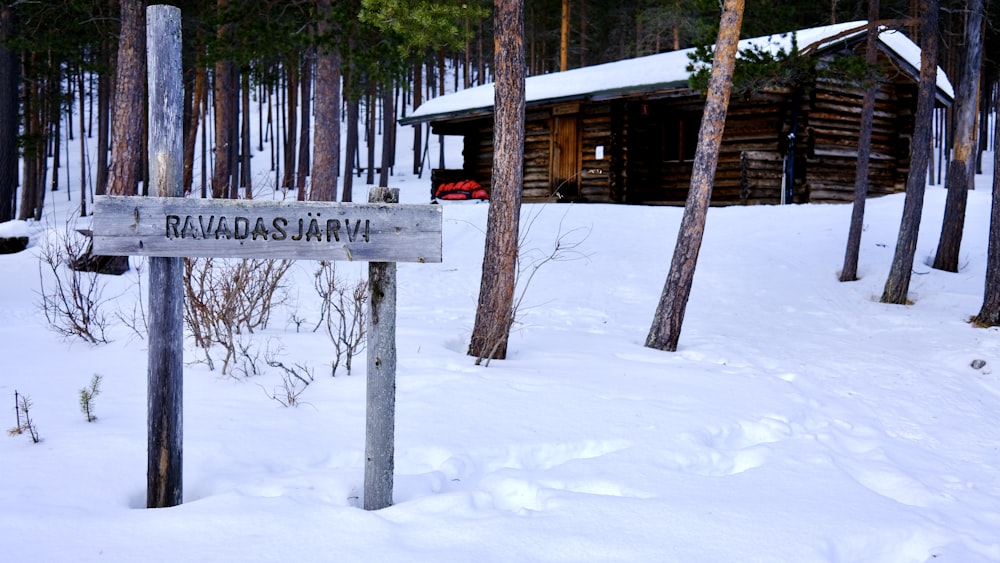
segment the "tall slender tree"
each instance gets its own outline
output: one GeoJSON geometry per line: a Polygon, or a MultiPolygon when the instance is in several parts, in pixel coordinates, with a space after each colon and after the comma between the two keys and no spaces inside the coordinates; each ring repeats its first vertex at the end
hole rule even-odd
{"type": "MultiPolygon", "coordinates": [[[[988,250],[983,304],[979,312],[972,320],[974,325],[982,327],[1000,326],[1000,174],[994,174],[992,184],[992,204],[990,220],[988,250]]],[[[1000,170],[1000,150],[994,150],[994,170],[1000,170]]],[[[994,137],[1000,136],[1000,120],[995,120],[994,137]]]]}
{"type": "Polygon", "coordinates": [[[520,206],[523,171],[525,112],[525,87],[524,8],[523,0],[494,0],[494,51],[495,93],[493,170],[491,199],[487,220],[487,231],[477,312],[468,353],[480,359],[506,359],[510,328],[513,321],[513,298],[516,279],[520,206]]]}
{"type": "MultiPolygon", "coordinates": [[[[234,65],[229,56],[222,56],[215,61],[212,82],[212,98],[214,114],[214,162],[211,187],[213,198],[223,198],[230,195],[230,181],[234,172],[232,166],[236,149],[235,143],[237,124],[237,112],[233,102],[237,87],[235,78],[234,65]]],[[[216,30],[216,39],[219,44],[226,45],[232,40],[234,24],[223,19],[216,30]]],[[[217,0],[217,8],[220,18],[224,18],[229,7],[229,0],[217,0]]]]}
{"type": "Polygon", "coordinates": [[[313,147],[311,200],[332,201],[336,199],[337,191],[337,182],[340,165],[340,138],[341,72],[342,59],[340,47],[334,39],[335,32],[331,0],[317,0],[317,37],[318,41],[315,94],[315,135],[313,147]]]}
{"type": "Polygon", "coordinates": [[[15,34],[16,17],[15,6],[5,3],[0,10],[0,223],[13,220],[16,213],[16,197],[18,182],[18,145],[17,140],[18,134],[19,66],[18,53],[13,49],[7,47],[7,43],[15,34]]]}
{"type": "Polygon", "coordinates": [[[907,179],[903,213],[893,260],[881,299],[882,303],[906,304],[921,217],[931,149],[931,134],[936,85],[938,45],[938,0],[920,0],[920,33],[921,63],[914,131],[910,147],[910,166],[907,179]]]}
{"type": "Polygon", "coordinates": [[[142,130],[144,115],[146,89],[145,70],[145,48],[146,44],[145,27],[145,0],[120,0],[121,24],[117,61],[114,102],[114,115],[111,136],[111,160],[108,193],[114,195],[135,195],[140,178],[140,170],[143,143],[142,130]]]}
{"type": "Polygon", "coordinates": [[[296,184],[301,192],[306,190],[307,180],[310,170],[311,144],[312,135],[311,128],[313,70],[316,57],[315,46],[311,46],[305,52],[302,58],[300,87],[301,91],[300,102],[300,116],[299,153],[296,172],[296,184]]]}
{"type": "Polygon", "coordinates": [[[562,0],[562,7],[560,39],[560,58],[559,71],[568,71],[569,36],[571,13],[570,0],[562,0]]]}
{"type": "MultiPolygon", "coordinates": [[[[855,176],[853,208],[843,268],[839,278],[841,282],[856,281],[865,207],[868,189],[872,131],[874,116],[875,98],[879,88],[878,81],[873,79],[867,86],[863,98],[861,120],[857,153],[857,164],[855,176]]],[[[878,34],[879,0],[869,0],[869,17],[867,26],[866,49],[866,64],[873,68],[877,63],[878,49],[878,34]]]]}
{"type": "Polygon", "coordinates": [[[693,166],[690,186],[670,268],[645,345],[652,348],[670,351],[676,350],[701,246],[729,101],[744,7],[744,0],[726,0],[723,8],[704,110],[693,166]]]}
{"type": "Polygon", "coordinates": [[[961,78],[956,89],[952,156],[947,170],[946,183],[947,195],[940,238],[933,264],[933,268],[953,272],[958,272],[961,242],[963,235],[967,203],[967,193],[974,180],[978,128],[977,124],[978,94],[980,90],[980,70],[982,65],[984,0],[967,0],[967,22],[965,28],[965,48],[961,78]]]}

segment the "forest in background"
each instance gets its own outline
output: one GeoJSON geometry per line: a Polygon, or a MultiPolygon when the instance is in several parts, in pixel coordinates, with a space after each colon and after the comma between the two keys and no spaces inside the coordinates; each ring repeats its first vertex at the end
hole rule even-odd
{"type": "MultiPolygon", "coordinates": [[[[295,190],[299,199],[352,201],[355,172],[368,184],[385,185],[397,150],[413,150],[415,174],[427,160],[420,131],[414,137],[414,147],[395,147],[392,134],[381,148],[375,145],[376,132],[395,130],[395,118],[431,97],[492,81],[493,44],[492,2],[444,0],[190,0],[170,3],[182,9],[185,89],[185,190],[215,197],[251,197],[253,189],[249,160],[253,147],[262,150],[265,140],[273,140],[270,157],[278,188],[295,190]],[[278,110],[258,117],[259,129],[251,130],[250,111],[261,111],[253,101],[267,101],[278,110]],[[340,163],[341,142],[348,158],[340,163]]],[[[40,218],[47,190],[72,189],[86,196],[108,193],[116,160],[129,164],[116,170],[124,182],[111,193],[143,193],[145,142],[120,142],[117,155],[113,140],[116,131],[132,128],[130,139],[144,139],[143,120],[122,116],[123,69],[129,61],[143,62],[144,39],[135,18],[144,13],[145,0],[65,0],[44,2],[0,1],[0,220],[40,218]],[[94,163],[93,169],[71,171],[72,186],[60,185],[61,147],[76,134],[96,138],[96,152],[79,160],[94,163]]],[[[524,41],[528,74],[540,74],[710,43],[719,25],[719,4],[713,0],[634,1],[548,0],[526,3],[524,41]]],[[[867,1],[777,2],[748,1],[742,32],[743,38],[866,18],[867,1]]],[[[941,4],[939,63],[956,85],[966,37],[965,1],[949,0],[941,4]]],[[[991,108],[995,98],[997,47],[993,23],[1000,21],[992,5],[985,21],[981,108],[991,108]]],[[[882,1],[880,18],[916,39],[915,0],[882,1]]]]}

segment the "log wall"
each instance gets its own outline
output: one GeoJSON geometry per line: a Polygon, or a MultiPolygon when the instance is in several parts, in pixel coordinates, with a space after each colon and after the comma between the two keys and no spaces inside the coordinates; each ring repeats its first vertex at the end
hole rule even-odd
{"type": "MultiPolygon", "coordinates": [[[[853,200],[863,91],[831,80],[819,80],[810,101],[804,139],[808,150],[808,164],[806,181],[810,202],[845,202],[853,200]]],[[[877,94],[873,126],[869,178],[869,196],[876,196],[903,191],[909,167],[908,155],[909,137],[912,132],[912,95],[906,85],[882,84],[877,94]]]]}
{"type": "MultiPolygon", "coordinates": [[[[565,120],[567,104],[530,108],[526,115],[523,202],[557,201],[618,202],[683,206],[689,189],[694,141],[699,126],[701,103],[699,96],[679,91],[660,99],[635,98],[579,103],[575,113],[579,135],[579,191],[558,199],[554,183],[554,107],[565,120]]],[[[757,95],[751,100],[731,100],[712,193],[712,205],[780,204],[790,133],[795,130],[793,202],[842,202],[852,200],[863,93],[859,89],[823,78],[804,94],[787,89],[757,95]]],[[[912,133],[915,86],[905,81],[902,72],[896,82],[885,82],[878,91],[873,131],[869,195],[876,196],[903,191],[908,170],[909,139],[912,133]]],[[[482,118],[448,126],[450,134],[464,134],[465,173],[490,190],[493,149],[492,118],[482,118]]]]}

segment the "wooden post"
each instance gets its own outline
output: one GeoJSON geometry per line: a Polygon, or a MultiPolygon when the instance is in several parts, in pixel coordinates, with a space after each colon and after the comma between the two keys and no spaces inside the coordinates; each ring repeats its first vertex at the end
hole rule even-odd
{"type": "MultiPolygon", "coordinates": [[[[148,399],[147,508],[175,506],[182,503],[182,395],[183,361],[183,259],[178,257],[151,257],[150,261],[149,304],[148,399]]],[[[182,197],[183,151],[183,81],[181,67],[181,12],[176,6],[154,5],[147,8],[147,49],[149,104],[149,126],[148,158],[151,192],[160,197],[182,197]]]]}
{"type": "MultiPolygon", "coordinates": [[[[367,330],[367,404],[366,427],[366,457],[364,491],[364,510],[376,510],[390,506],[392,502],[394,457],[394,426],[396,355],[395,320],[396,310],[396,262],[369,262],[370,309],[367,330]]],[[[399,189],[372,187],[369,196],[369,203],[399,203],[399,189]]]]}

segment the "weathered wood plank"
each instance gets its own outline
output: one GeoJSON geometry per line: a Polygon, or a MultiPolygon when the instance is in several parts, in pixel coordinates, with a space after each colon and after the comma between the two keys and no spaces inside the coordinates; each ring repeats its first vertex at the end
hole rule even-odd
{"type": "Polygon", "coordinates": [[[442,262],[442,208],[436,205],[364,204],[246,200],[220,200],[181,198],[153,198],[101,196],[95,198],[95,213],[93,225],[95,253],[106,255],[122,255],[312,259],[400,262],[442,262]]]}
{"type": "MultiPolygon", "coordinates": [[[[365,510],[378,510],[392,505],[394,460],[394,435],[397,350],[396,345],[396,292],[397,280],[395,263],[371,262],[369,266],[369,313],[367,321],[366,440],[366,457],[363,502],[365,510]]],[[[369,197],[369,202],[386,202],[392,205],[398,205],[398,189],[372,188],[369,197]]]]}
{"type": "MultiPolygon", "coordinates": [[[[184,318],[183,260],[175,257],[153,257],[149,265],[149,316],[147,382],[147,508],[159,508],[180,505],[183,498],[182,411],[184,318]]],[[[149,97],[159,103],[149,105],[148,165],[152,190],[163,200],[181,200],[182,190],[183,147],[182,143],[183,87],[181,59],[181,12],[177,7],[159,5],[147,7],[147,57],[149,97]]],[[[112,255],[123,255],[128,253],[108,252],[112,255]]]]}

